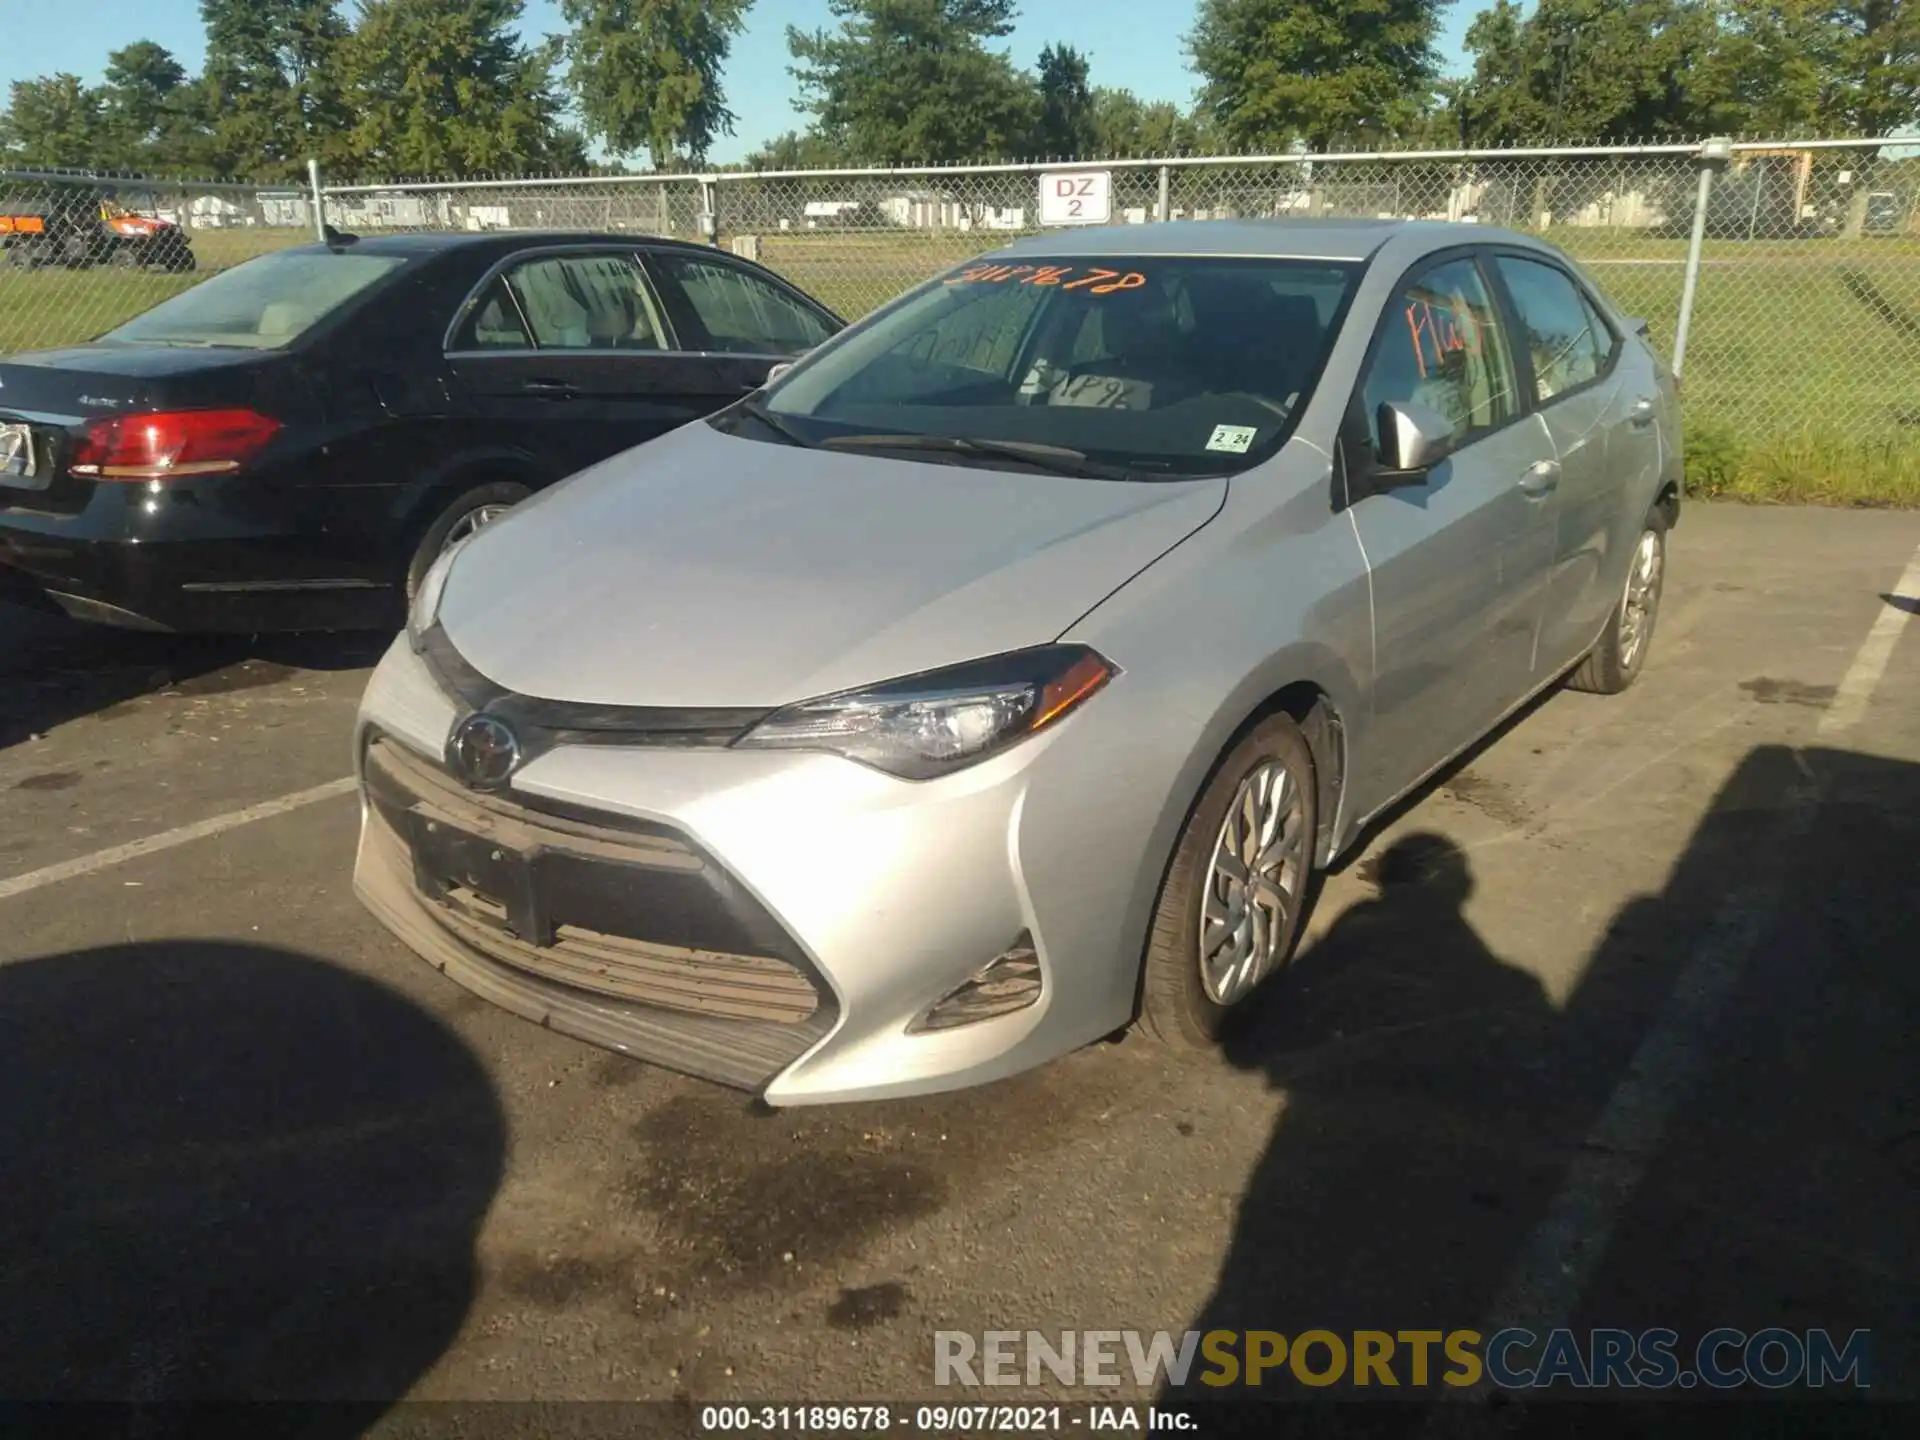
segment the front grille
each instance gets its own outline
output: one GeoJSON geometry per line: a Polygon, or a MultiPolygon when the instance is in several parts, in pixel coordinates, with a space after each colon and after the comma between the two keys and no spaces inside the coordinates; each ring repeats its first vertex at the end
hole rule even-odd
{"type": "Polygon", "coordinates": [[[382,736],[369,744],[366,767],[368,797],[387,825],[413,851],[414,883],[431,916],[463,945],[495,962],[571,989],[689,1015],[784,1026],[807,1026],[831,1008],[829,994],[789,933],[743,887],[687,837],[668,827],[559,806],[550,810],[506,796],[468,791],[442,770],[382,736]]]}
{"type": "Polygon", "coordinates": [[[503,904],[463,887],[452,887],[441,898],[439,918],[462,941],[494,959],[584,990],[685,1012],[794,1025],[810,1018],[818,1008],[818,996],[805,976],[783,962],[770,958],[689,950],[559,925],[553,945],[536,948],[512,934],[503,904]]]}

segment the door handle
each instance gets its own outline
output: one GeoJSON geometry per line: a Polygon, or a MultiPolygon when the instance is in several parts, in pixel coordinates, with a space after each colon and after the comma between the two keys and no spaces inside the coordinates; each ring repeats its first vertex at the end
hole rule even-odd
{"type": "Polygon", "coordinates": [[[1529,499],[1545,497],[1556,489],[1561,475],[1561,464],[1556,460],[1538,462],[1523,473],[1517,486],[1529,499]]]}
{"type": "Polygon", "coordinates": [[[1655,403],[1651,398],[1641,397],[1635,400],[1630,410],[1630,423],[1636,428],[1648,428],[1653,424],[1655,415],[1655,403]]]}
{"type": "Polygon", "coordinates": [[[562,380],[546,378],[536,378],[525,381],[522,388],[525,392],[549,398],[560,399],[575,398],[579,392],[573,384],[562,380]]]}

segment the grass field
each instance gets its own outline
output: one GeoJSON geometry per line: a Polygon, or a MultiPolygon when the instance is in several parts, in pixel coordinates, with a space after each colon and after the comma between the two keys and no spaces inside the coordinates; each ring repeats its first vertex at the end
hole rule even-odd
{"type": "Polygon", "coordinates": [[[191,237],[198,268],[194,273],[178,274],[104,267],[76,270],[49,268],[30,271],[0,260],[0,355],[69,344],[97,336],[214,273],[273,250],[311,241],[312,233],[302,230],[262,229],[211,229],[193,231],[191,237]]]}
{"type": "MultiPolygon", "coordinates": [[[[1852,504],[1920,505],[1920,240],[1904,237],[1858,240],[1708,241],[1685,362],[1689,481],[1695,492],[1765,501],[1803,499],[1852,504]]],[[[181,277],[111,269],[77,271],[0,268],[0,354],[88,339],[217,270],[309,237],[294,230],[202,230],[192,236],[201,271],[181,277]]],[[[978,233],[929,232],[763,234],[760,259],[848,318],[856,318],[922,280],[1010,237],[978,233]]],[[[1656,344],[1670,354],[1684,279],[1685,240],[1587,228],[1552,233],[1625,311],[1648,318],[1656,344]]]]}

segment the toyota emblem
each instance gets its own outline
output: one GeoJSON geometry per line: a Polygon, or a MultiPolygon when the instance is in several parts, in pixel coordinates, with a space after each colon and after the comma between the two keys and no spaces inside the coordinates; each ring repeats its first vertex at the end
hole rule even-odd
{"type": "Polygon", "coordinates": [[[482,790],[496,789],[506,784],[523,758],[520,741],[511,727],[497,717],[484,713],[475,713],[462,720],[453,731],[448,744],[448,757],[454,771],[471,787],[482,790]]]}

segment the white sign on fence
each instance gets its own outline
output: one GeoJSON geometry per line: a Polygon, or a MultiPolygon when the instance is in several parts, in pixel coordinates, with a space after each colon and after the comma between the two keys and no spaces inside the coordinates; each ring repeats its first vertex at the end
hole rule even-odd
{"type": "Polygon", "coordinates": [[[1040,177],[1040,223],[1044,226],[1102,224],[1110,223],[1112,207],[1112,176],[1110,171],[1044,172],[1040,177]]]}

